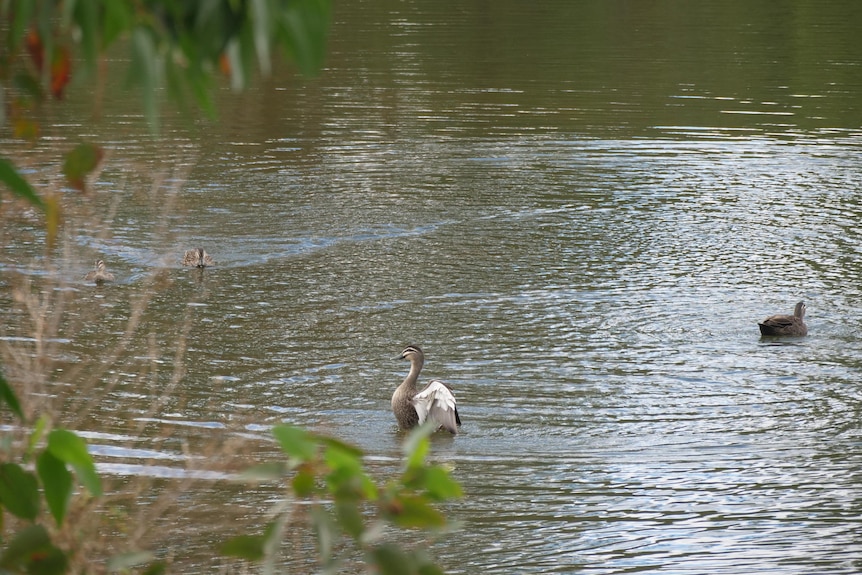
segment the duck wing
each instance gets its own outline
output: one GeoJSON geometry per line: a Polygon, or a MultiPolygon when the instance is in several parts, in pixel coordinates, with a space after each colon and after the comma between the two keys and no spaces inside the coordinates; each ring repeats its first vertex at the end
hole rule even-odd
{"type": "Polygon", "coordinates": [[[457,412],[455,397],[448,385],[438,380],[433,380],[421,391],[411,399],[419,417],[420,424],[429,418],[453,434],[457,434],[460,423],[460,418],[457,412]]]}
{"type": "Polygon", "coordinates": [[[795,316],[785,315],[775,315],[764,320],[760,325],[775,329],[785,329],[793,325],[798,320],[795,316]]]}

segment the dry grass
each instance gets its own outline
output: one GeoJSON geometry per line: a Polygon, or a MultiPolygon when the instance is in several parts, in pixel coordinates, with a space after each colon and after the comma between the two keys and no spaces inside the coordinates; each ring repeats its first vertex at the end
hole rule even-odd
{"type": "MultiPolygon", "coordinates": [[[[150,449],[167,439],[171,429],[152,424],[168,403],[183,401],[178,389],[186,376],[187,339],[194,319],[194,307],[187,306],[170,341],[148,328],[146,318],[154,298],[172,283],[167,261],[147,272],[134,289],[114,290],[91,297],[81,298],[82,291],[99,289],[82,283],[80,262],[97,258],[98,253],[82,257],[82,248],[75,240],[82,234],[108,241],[119,200],[102,201],[111,194],[92,193],[87,196],[60,192],[59,176],[42,176],[39,192],[62,197],[64,220],[56,248],[48,255],[40,251],[39,219],[26,205],[6,203],[0,213],[3,269],[0,279],[0,300],[4,308],[0,331],[0,358],[5,376],[19,396],[28,425],[5,427],[7,451],[0,451],[3,460],[20,461],[26,457],[29,435],[37,418],[47,418],[50,424],[82,433],[99,434],[104,407],[122,384],[123,374],[133,370],[141,381],[158,387],[147,406],[128,415],[122,434],[127,440],[111,445],[121,449],[150,449]],[[86,352],[94,347],[100,349],[98,356],[86,352]]],[[[223,522],[239,529],[245,524],[261,528],[264,521],[247,507],[204,510],[193,494],[214,490],[213,481],[196,479],[201,471],[211,472],[241,467],[245,440],[225,434],[213,437],[211,443],[194,447],[182,442],[183,470],[175,477],[164,479],[145,473],[102,474],[106,496],[90,499],[84,492],[76,496],[65,525],[57,529],[43,512],[43,521],[62,548],[72,552],[73,572],[102,572],[105,559],[113,554],[146,549],[161,551],[161,558],[170,563],[190,533],[211,528],[205,515],[224,514],[223,522]]],[[[147,200],[160,223],[152,230],[154,245],[171,245],[172,239],[167,223],[192,162],[179,162],[173,173],[157,172],[150,179],[147,200]]],[[[141,182],[147,172],[144,166],[131,166],[129,181],[141,182]]],[[[244,565],[215,561],[223,572],[244,572],[244,565]]],[[[3,524],[3,539],[17,528],[13,520],[3,524]]]]}

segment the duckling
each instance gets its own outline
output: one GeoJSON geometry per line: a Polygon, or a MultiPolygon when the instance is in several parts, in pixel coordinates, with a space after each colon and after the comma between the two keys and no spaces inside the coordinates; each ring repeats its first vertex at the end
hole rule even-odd
{"type": "Polygon", "coordinates": [[[94,269],[88,272],[84,277],[85,281],[93,281],[97,286],[107,282],[114,282],[115,277],[112,273],[108,272],[104,263],[102,260],[96,260],[94,269]]]}
{"type": "Polygon", "coordinates": [[[417,386],[417,380],[424,363],[424,352],[417,346],[408,346],[401,353],[398,359],[408,359],[411,363],[410,371],[401,384],[396,388],[391,400],[391,407],[401,429],[409,429],[422,424],[429,418],[438,425],[438,429],[443,428],[453,434],[457,434],[461,421],[457,410],[455,397],[450,387],[441,381],[433,380],[420,391],[417,386]]]}
{"type": "Polygon", "coordinates": [[[182,262],[182,266],[203,268],[214,265],[215,263],[209,254],[201,247],[185,251],[182,262]]]}
{"type": "Polygon", "coordinates": [[[762,335],[765,336],[780,336],[799,337],[807,335],[807,327],[803,320],[806,310],[806,304],[801,301],[796,304],[793,315],[775,315],[767,318],[758,324],[762,335]]]}

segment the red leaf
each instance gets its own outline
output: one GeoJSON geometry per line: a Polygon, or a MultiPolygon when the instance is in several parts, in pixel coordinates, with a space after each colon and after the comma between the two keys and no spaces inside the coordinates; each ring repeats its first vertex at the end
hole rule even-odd
{"type": "Polygon", "coordinates": [[[26,41],[27,49],[36,66],[37,69],[41,71],[43,64],[43,45],[39,33],[32,28],[27,35],[26,41]]]}
{"type": "Polygon", "coordinates": [[[230,76],[231,72],[231,66],[230,61],[226,53],[227,52],[222,52],[219,58],[219,68],[221,73],[226,76],[230,76]]]}
{"type": "Polygon", "coordinates": [[[64,90],[69,82],[71,75],[71,61],[68,49],[63,46],[59,46],[55,52],[51,69],[51,91],[55,98],[62,99],[64,90]]]}

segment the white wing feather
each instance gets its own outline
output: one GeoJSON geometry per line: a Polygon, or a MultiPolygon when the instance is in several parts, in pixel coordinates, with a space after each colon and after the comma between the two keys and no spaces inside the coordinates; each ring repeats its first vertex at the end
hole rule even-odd
{"type": "Polygon", "coordinates": [[[414,396],[412,401],[418,415],[420,426],[429,417],[438,424],[452,433],[457,433],[456,416],[456,400],[451,390],[442,382],[438,380],[433,380],[421,391],[414,396]]]}

